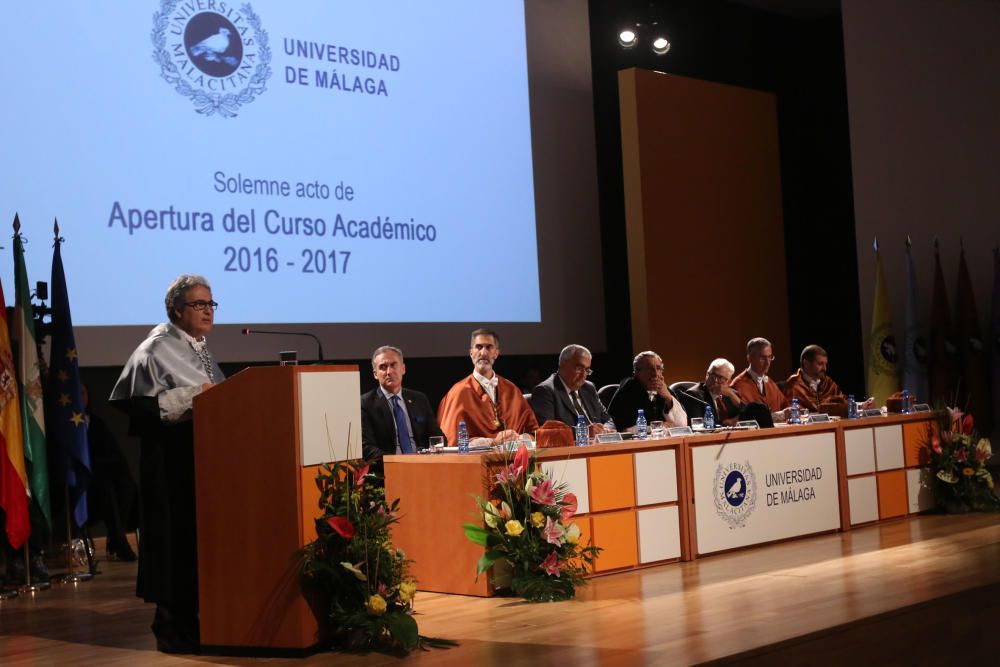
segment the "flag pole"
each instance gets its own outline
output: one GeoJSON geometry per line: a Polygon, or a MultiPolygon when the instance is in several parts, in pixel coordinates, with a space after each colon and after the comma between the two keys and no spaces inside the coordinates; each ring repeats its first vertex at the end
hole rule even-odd
{"type": "MultiPolygon", "coordinates": [[[[18,589],[21,595],[33,595],[40,591],[49,589],[51,585],[47,582],[41,582],[36,584],[32,584],[30,564],[30,541],[26,541],[23,548],[24,558],[25,584],[18,589]]],[[[21,225],[18,217],[16,214],[13,226],[15,233],[15,238],[19,235],[21,225]]]]}
{"type": "Polygon", "coordinates": [[[39,591],[48,590],[51,586],[49,582],[44,582],[32,583],[30,564],[30,542],[26,541],[23,548],[24,558],[25,584],[18,589],[20,595],[33,595],[39,591]]]}
{"type": "MultiPolygon", "coordinates": [[[[80,526],[81,540],[88,562],[88,572],[77,572],[74,560],[74,541],[72,535],[72,527],[75,516],[71,502],[69,478],[67,474],[64,478],[64,504],[66,515],[66,542],[65,547],[67,572],[59,578],[60,583],[74,584],[92,579],[94,574],[87,537],[87,533],[82,520],[80,526]]],[[[57,252],[62,239],[60,238],[58,220],[54,219],[53,229],[54,237],[54,246],[57,252]]],[[[53,345],[55,340],[55,331],[53,327],[53,345]]],[[[57,285],[53,284],[54,289],[58,289],[57,285]]],[[[73,465],[67,461],[66,466],[73,465]]]]}
{"type": "MultiPolygon", "coordinates": [[[[74,552],[72,534],[71,529],[73,517],[70,501],[69,485],[67,480],[64,484],[64,499],[66,511],[66,553],[67,573],[62,576],[57,580],[61,583],[71,583],[73,584],[92,579],[93,575],[91,572],[76,572],[73,556],[74,552]]],[[[87,545],[85,540],[80,540],[83,542],[85,553],[87,549],[87,545]]]]}

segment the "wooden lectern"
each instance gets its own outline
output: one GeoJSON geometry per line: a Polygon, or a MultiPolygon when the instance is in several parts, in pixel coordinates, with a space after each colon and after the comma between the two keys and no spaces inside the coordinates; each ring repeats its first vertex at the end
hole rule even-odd
{"type": "Polygon", "coordinates": [[[303,650],[317,644],[318,623],[300,589],[298,549],[314,539],[319,495],[314,480],[321,462],[361,457],[359,367],[352,366],[277,366],[248,368],[194,399],[194,411],[199,591],[202,646],[221,649],[303,650]]]}

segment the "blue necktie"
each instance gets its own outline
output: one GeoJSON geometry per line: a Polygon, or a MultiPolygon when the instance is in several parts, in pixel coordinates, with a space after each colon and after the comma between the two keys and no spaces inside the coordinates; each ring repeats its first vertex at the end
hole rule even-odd
{"type": "Polygon", "coordinates": [[[400,405],[398,395],[394,395],[391,399],[396,428],[401,452],[404,454],[413,454],[413,447],[410,438],[406,417],[400,405]]]}

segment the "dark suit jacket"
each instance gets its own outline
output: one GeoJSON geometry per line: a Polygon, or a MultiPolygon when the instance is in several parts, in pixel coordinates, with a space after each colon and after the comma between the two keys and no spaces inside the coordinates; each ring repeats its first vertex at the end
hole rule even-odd
{"type": "MultiPolygon", "coordinates": [[[[395,423],[390,404],[378,386],[374,389],[362,395],[361,400],[362,432],[362,447],[364,459],[377,462],[381,465],[382,454],[396,454],[396,434],[395,423]]],[[[432,436],[443,436],[426,394],[403,388],[402,393],[410,423],[410,429],[415,449],[428,448],[428,439],[432,436]]]]}
{"type": "Polygon", "coordinates": [[[647,422],[664,420],[668,411],[665,399],[656,393],[651,401],[647,392],[638,380],[633,376],[623,380],[612,398],[608,407],[609,412],[618,430],[622,431],[636,425],[638,409],[643,409],[647,422]]]}
{"type": "MultiPolygon", "coordinates": [[[[704,381],[687,390],[674,392],[675,397],[679,400],[687,413],[689,426],[692,418],[703,417],[706,404],[714,404],[704,381]]],[[[720,396],[717,402],[722,404],[722,410],[717,409],[717,405],[713,405],[714,416],[717,424],[721,424],[722,420],[739,416],[739,411],[726,396],[720,396]]]]}
{"type": "MultiPolygon", "coordinates": [[[[553,373],[551,376],[536,386],[532,391],[529,403],[537,418],[539,426],[548,420],[554,419],[575,427],[577,420],[577,413],[558,373],[553,373]]],[[[597,392],[593,383],[587,381],[579,390],[579,397],[588,418],[588,422],[602,424],[608,421],[609,415],[597,396],[597,392]]]]}

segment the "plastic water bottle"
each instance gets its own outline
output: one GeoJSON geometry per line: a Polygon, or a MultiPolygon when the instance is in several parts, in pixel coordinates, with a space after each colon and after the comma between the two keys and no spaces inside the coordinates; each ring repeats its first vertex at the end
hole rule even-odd
{"type": "Polygon", "coordinates": [[[578,415],[577,423],[575,429],[575,442],[576,446],[587,446],[589,443],[589,429],[587,424],[583,415],[578,415]]]}
{"type": "Polygon", "coordinates": [[[643,409],[639,409],[638,411],[636,423],[636,437],[640,440],[644,440],[648,438],[647,421],[643,409]]]}
{"type": "Polygon", "coordinates": [[[792,402],[788,421],[792,424],[798,424],[801,422],[800,415],[800,410],[799,405],[797,399],[793,399],[792,402]]]}
{"type": "Polygon", "coordinates": [[[906,414],[911,412],[912,408],[911,403],[911,398],[909,390],[903,388],[902,394],[901,409],[902,413],[906,414]]]}
{"type": "Polygon", "coordinates": [[[703,427],[707,430],[713,430],[715,427],[715,418],[714,413],[710,405],[706,405],[703,418],[703,427]]]}
{"type": "Polygon", "coordinates": [[[854,395],[849,395],[848,399],[847,416],[848,419],[858,419],[858,410],[856,401],[854,395]]]}
{"type": "Polygon", "coordinates": [[[461,454],[469,454],[469,437],[465,421],[460,421],[458,425],[457,441],[458,452],[461,454]]]}

